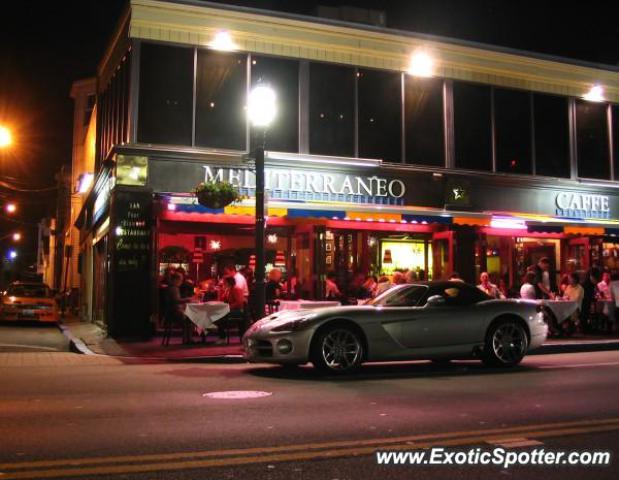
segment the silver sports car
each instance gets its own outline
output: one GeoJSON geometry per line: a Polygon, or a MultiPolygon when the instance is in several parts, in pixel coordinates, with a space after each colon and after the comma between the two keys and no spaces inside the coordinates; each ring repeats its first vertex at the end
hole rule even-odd
{"type": "Polygon", "coordinates": [[[429,359],[441,362],[453,359],[479,358],[487,364],[498,366],[513,366],[519,363],[529,350],[539,347],[546,338],[548,329],[542,310],[534,301],[520,300],[494,300],[475,287],[461,282],[436,281],[396,286],[364,305],[279,312],[264,318],[253,324],[243,337],[246,358],[250,361],[284,364],[303,364],[309,361],[320,370],[336,373],[351,372],[367,361],[385,361],[419,359],[429,359]]]}

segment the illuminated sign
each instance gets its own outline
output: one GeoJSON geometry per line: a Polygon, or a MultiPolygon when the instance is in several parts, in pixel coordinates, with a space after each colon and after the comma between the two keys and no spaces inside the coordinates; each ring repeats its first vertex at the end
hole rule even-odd
{"type": "MultiPolygon", "coordinates": [[[[406,192],[405,183],[399,179],[389,179],[377,176],[360,176],[337,173],[328,173],[276,168],[265,168],[265,188],[270,191],[271,198],[307,200],[315,199],[364,203],[386,203],[390,200],[397,204],[403,198],[406,192]]],[[[208,182],[227,182],[239,188],[240,193],[251,195],[255,192],[255,174],[249,169],[239,169],[213,168],[209,166],[204,166],[205,173],[204,180],[208,182]]]]}
{"type": "Polygon", "coordinates": [[[609,197],[604,195],[591,194],[567,192],[560,192],[555,196],[556,212],[557,216],[573,218],[588,219],[610,219],[610,214],[609,197]]]}

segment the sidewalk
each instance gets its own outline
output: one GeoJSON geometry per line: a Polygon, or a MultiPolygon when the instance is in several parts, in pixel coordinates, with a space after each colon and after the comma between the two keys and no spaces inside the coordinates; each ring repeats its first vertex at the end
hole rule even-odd
{"type": "MultiPolygon", "coordinates": [[[[64,319],[60,325],[61,330],[69,339],[72,351],[92,355],[104,355],[113,357],[139,359],[147,361],[182,361],[221,362],[240,363],[244,362],[242,349],[238,337],[231,337],[229,345],[215,345],[213,336],[209,336],[207,344],[198,343],[184,346],[181,342],[180,332],[170,340],[170,345],[162,347],[160,335],[145,341],[129,341],[117,340],[107,336],[105,332],[97,325],[69,317],[64,319]]],[[[542,347],[532,352],[533,355],[611,350],[619,349],[619,334],[611,335],[576,335],[565,338],[552,338],[547,340],[542,347]]]]}
{"type": "Polygon", "coordinates": [[[105,332],[95,324],[81,321],[74,317],[67,317],[58,325],[69,340],[71,350],[75,352],[90,355],[103,355],[115,357],[139,359],[157,361],[190,361],[194,360],[220,362],[244,362],[239,337],[230,337],[230,345],[214,345],[216,338],[211,335],[206,344],[198,343],[187,345],[182,344],[180,333],[172,337],[168,346],[161,346],[161,336],[156,336],[151,339],[143,341],[131,341],[117,340],[107,336],[105,332]]]}

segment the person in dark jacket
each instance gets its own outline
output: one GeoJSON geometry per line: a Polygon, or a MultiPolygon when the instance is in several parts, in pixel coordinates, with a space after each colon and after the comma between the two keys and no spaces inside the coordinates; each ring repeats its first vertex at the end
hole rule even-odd
{"type": "Polygon", "coordinates": [[[591,309],[592,305],[595,300],[596,286],[601,277],[599,268],[592,267],[582,284],[584,291],[584,295],[582,301],[582,306],[580,314],[580,325],[583,333],[589,333],[592,331],[591,316],[591,309]]]}

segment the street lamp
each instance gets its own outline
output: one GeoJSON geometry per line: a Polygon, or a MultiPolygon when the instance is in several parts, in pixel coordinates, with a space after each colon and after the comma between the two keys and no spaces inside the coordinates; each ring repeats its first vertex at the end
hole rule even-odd
{"type": "Polygon", "coordinates": [[[16,251],[12,249],[8,251],[8,258],[11,260],[15,260],[18,255],[16,251]]]}
{"type": "Polygon", "coordinates": [[[7,213],[12,214],[16,212],[17,208],[16,204],[14,203],[9,203],[5,205],[5,209],[7,213]]]}
{"type": "Polygon", "coordinates": [[[21,233],[17,232],[16,232],[12,234],[12,240],[16,242],[20,241],[22,237],[21,233]]]}
{"type": "Polygon", "coordinates": [[[249,121],[258,132],[257,138],[259,139],[255,154],[255,172],[256,182],[255,205],[255,238],[256,260],[255,275],[256,283],[255,287],[256,309],[260,319],[264,315],[265,307],[265,214],[265,170],[264,159],[266,130],[275,118],[277,112],[276,105],[276,95],[273,89],[264,84],[260,84],[253,88],[249,95],[247,109],[249,121]]]}

